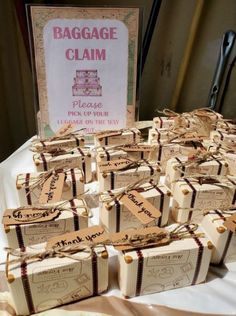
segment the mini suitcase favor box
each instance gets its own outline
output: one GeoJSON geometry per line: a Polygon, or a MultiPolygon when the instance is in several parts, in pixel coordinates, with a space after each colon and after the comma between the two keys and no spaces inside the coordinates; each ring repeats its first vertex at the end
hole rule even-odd
{"type": "MultiPolygon", "coordinates": [[[[50,171],[45,172],[33,173],[26,173],[17,175],[16,182],[16,187],[19,199],[20,205],[27,205],[38,204],[41,196],[42,190],[43,185],[45,184],[47,179],[51,178],[52,185],[58,178],[58,174],[63,174],[63,181],[59,184],[62,185],[62,190],[59,200],[69,200],[76,197],[84,192],[84,175],[81,169],[76,168],[74,169],[70,169],[50,171]]],[[[48,198],[45,203],[51,203],[52,201],[48,198]]],[[[52,193],[56,189],[52,188],[52,193]]],[[[50,191],[50,187],[47,189],[50,191]]]]}

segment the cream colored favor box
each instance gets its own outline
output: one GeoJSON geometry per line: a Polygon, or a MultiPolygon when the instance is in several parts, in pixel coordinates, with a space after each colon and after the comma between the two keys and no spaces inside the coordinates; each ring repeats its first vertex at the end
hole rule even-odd
{"type": "Polygon", "coordinates": [[[218,144],[221,143],[228,145],[232,145],[231,144],[235,146],[236,140],[236,134],[231,134],[223,130],[214,130],[216,131],[211,131],[210,135],[210,139],[216,143],[218,144]]]}
{"type": "Polygon", "coordinates": [[[214,144],[210,143],[212,144],[209,147],[209,151],[219,151],[221,156],[224,157],[224,158],[228,164],[229,174],[232,176],[236,176],[236,144],[235,142],[234,146],[231,146],[227,149],[224,148],[224,145],[219,144],[219,145],[214,144]]]}
{"type": "Polygon", "coordinates": [[[179,204],[175,201],[177,200],[172,200],[171,215],[173,220],[177,223],[185,223],[189,221],[196,223],[201,223],[202,220],[204,215],[204,209],[194,208],[193,209],[189,208],[183,208],[179,207],[179,204]]]}
{"type": "MultiPolygon", "coordinates": [[[[8,246],[15,249],[36,244],[42,243],[46,241],[52,237],[60,235],[65,233],[79,230],[88,227],[88,218],[90,214],[87,205],[83,199],[73,199],[69,201],[65,201],[53,204],[51,207],[55,206],[55,213],[57,214],[56,206],[62,209],[61,210],[54,220],[40,222],[40,220],[33,223],[25,223],[20,220],[24,213],[24,208],[18,209],[16,216],[19,220],[19,224],[13,225],[4,225],[4,229],[7,237],[8,246]]],[[[37,209],[33,209],[31,213],[37,213],[37,209]]],[[[48,208],[45,208],[46,211],[48,208]]]]}
{"type": "Polygon", "coordinates": [[[105,191],[110,190],[121,188],[145,178],[149,178],[155,180],[157,184],[158,183],[160,178],[161,170],[161,169],[158,163],[152,164],[147,163],[138,167],[130,168],[124,171],[120,170],[117,171],[101,172],[98,171],[99,191],[101,192],[105,191]]]}
{"type": "Polygon", "coordinates": [[[115,149],[107,147],[100,147],[97,149],[96,158],[97,162],[105,161],[109,161],[114,160],[121,158],[126,158],[128,153],[123,150],[119,149],[115,149]]]}
{"type": "Polygon", "coordinates": [[[157,128],[153,129],[149,129],[148,134],[148,143],[151,144],[155,144],[161,142],[168,143],[170,139],[174,137],[174,133],[170,132],[168,129],[162,128],[157,128]]]}
{"type": "MultiPolygon", "coordinates": [[[[127,148],[125,146],[124,149],[115,149],[107,147],[101,147],[97,149],[97,154],[96,156],[97,162],[105,161],[109,161],[118,159],[123,158],[127,158],[127,157],[134,160],[140,160],[144,159],[148,160],[150,155],[150,152],[155,149],[151,149],[150,147],[150,151],[143,151],[139,150],[135,151],[127,150],[127,148]]],[[[140,146],[147,145],[142,143],[139,147],[143,148],[140,146]]]]}
{"type": "Polygon", "coordinates": [[[223,180],[219,181],[212,178],[208,179],[194,178],[183,178],[176,181],[173,192],[173,198],[177,203],[180,208],[200,209],[216,209],[229,206],[235,205],[236,201],[236,179],[232,177],[228,177],[223,180]]]}
{"type": "Polygon", "coordinates": [[[167,162],[170,158],[182,156],[186,156],[190,153],[191,153],[195,150],[197,150],[203,148],[203,147],[202,143],[198,142],[191,141],[191,142],[180,143],[176,143],[174,142],[169,144],[157,143],[156,146],[155,150],[150,153],[150,158],[149,156],[150,161],[157,161],[160,163],[162,170],[163,173],[165,173],[167,162]]]}
{"type": "Polygon", "coordinates": [[[131,144],[121,146],[122,149],[127,152],[127,157],[134,160],[150,160],[150,156],[153,151],[154,151],[156,146],[154,144],[153,146],[148,144],[149,143],[141,142],[143,143],[131,144]]]}
{"type": "MultiPolygon", "coordinates": [[[[18,194],[20,205],[30,205],[39,203],[39,198],[41,191],[41,187],[40,176],[42,176],[46,173],[28,173],[24,174],[18,174],[16,181],[16,187],[18,194]]],[[[84,177],[82,171],[76,168],[65,171],[65,178],[61,200],[69,200],[76,197],[80,194],[84,192],[84,177]]]]}
{"type": "MultiPolygon", "coordinates": [[[[212,245],[207,237],[195,237],[193,233],[193,237],[174,241],[167,245],[163,246],[139,249],[140,250],[124,251],[119,253],[119,284],[122,294],[126,297],[130,297],[154,293],[197,284],[205,281],[209,266],[211,255],[211,251],[212,245]]],[[[199,228],[197,232],[202,232],[199,228]]]]}
{"type": "Polygon", "coordinates": [[[207,234],[212,243],[213,243],[214,247],[212,254],[211,262],[215,264],[223,264],[225,260],[231,256],[236,256],[236,236],[234,231],[234,233],[226,228],[224,225],[225,220],[231,215],[236,213],[236,209],[231,209],[230,212],[231,214],[224,212],[220,210],[212,210],[206,215],[204,217],[201,224],[202,227],[207,234]]]}
{"type": "Polygon", "coordinates": [[[47,171],[54,168],[54,169],[67,168],[67,169],[72,168],[80,168],[84,174],[85,182],[89,182],[92,178],[91,165],[91,152],[87,149],[78,147],[67,151],[67,153],[58,154],[54,155],[49,153],[34,154],[33,158],[36,168],[38,172],[47,171]]]}
{"type": "MultiPolygon", "coordinates": [[[[107,231],[111,233],[120,231],[132,228],[139,228],[142,224],[138,218],[130,211],[127,208],[118,198],[108,203],[107,200],[111,199],[113,195],[118,193],[121,190],[112,190],[108,192],[104,192],[101,196],[99,213],[100,217],[100,224],[104,226],[107,231]]],[[[161,212],[161,217],[149,223],[152,225],[157,225],[161,227],[166,225],[168,221],[169,215],[169,209],[170,197],[171,193],[165,185],[155,185],[151,183],[146,183],[142,185],[136,189],[142,196],[161,212]]]]}
{"type": "Polygon", "coordinates": [[[224,155],[225,159],[227,162],[229,166],[229,174],[233,176],[236,176],[236,152],[226,152],[222,155],[224,155]]]}
{"type": "Polygon", "coordinates": [[[175,122],[174,118],[172,117],[154,117],[153,120],[153,126],[154,130],[156,128],[169,128],[173,126],[174,126],[175,122]]]}
{"type": "Polygon", "coordinates": [[[205,161],[197,163],[193,160],[190,166],[191,161],[188,157],[184,156],[174,157],[167,161],[166,171],[165,184],[172,189],[176,180],[184,176],[187,176],[193,174],[201,174],[216,175],[220,175],[224,176],[228,173],[229,165],[226,160],[219,156],[215,156],[211,157],[205,161]]]}
{"type": "Polygon", "coordinates": [[[131,129],[127,129],[119,131],[119,130],[99,132],[94,136],[94,140],[95,146],[103,146],[120,145],[136,143],[139,143],[141,139],[141,132],[136,128],[129,128],[131,129]]]}
{"type": "Polygon", "coordinates": [[[84,143],[85,141],[81,134],[74,134],[69,137],[64,139],[52,140],[33,140],[32,144],[31,149],[36,152],[49,151],[57,149],[71,148],[80,147],[84,147],[84,143]]]}
{"type": "MultiPolygon", "coordinates": [[[[107,290],[108,286],[108,254],[105,247],[95,247],[90,255],[85,251],[81,251],[71,255],[70,258],[51,257],[46,257],[38,261],[32,260],[26,260],[20,263],[10,263],[17,257],[9,255],[7,268],[7,277],[9,289],[12,297],[17,315],[27,315],[37,313],[61,305],[80,300],[87,297],[97,295],[107,290]]],[[[40,244],[30,248],[26,247],[26,252],[33,253],[41,252],[45,251],[45,244],[40,244]]]]}

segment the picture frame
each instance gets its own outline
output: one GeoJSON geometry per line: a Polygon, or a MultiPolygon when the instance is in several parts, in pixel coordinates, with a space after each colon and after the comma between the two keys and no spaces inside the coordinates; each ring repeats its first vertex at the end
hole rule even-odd
{"type": "Polygon", "coordinates": [[[67,6],[27,5],[27,11],[28,23],[31,41],[31,52],[34,75],[38,128],[41,137],[50,137],[64,124],[70,123],[75,125],[77,129],[84,128],[86,133],[92,133],[99,130],[121,129],[134,125],[136,113],[136,92],[137,78],[139,74],[138,67],[140,8],[136,7],[89,7],[67,6]]]}

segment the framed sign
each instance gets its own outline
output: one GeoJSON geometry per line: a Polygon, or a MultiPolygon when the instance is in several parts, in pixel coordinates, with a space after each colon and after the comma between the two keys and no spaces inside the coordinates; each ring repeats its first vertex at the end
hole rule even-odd
{"type": "Polygon", "coordinates": [[[119,129],[134,124],[135,116],[138,38],[139,8],[89,7],[28,6],[34,60],[38,105],[40,113],[40,126],[41,136],[47,137],[53,135],[63,124],[70,123],[74,124],[79,128],[86,128],[86,132],[92,132],[107,129],[119,129]]]}

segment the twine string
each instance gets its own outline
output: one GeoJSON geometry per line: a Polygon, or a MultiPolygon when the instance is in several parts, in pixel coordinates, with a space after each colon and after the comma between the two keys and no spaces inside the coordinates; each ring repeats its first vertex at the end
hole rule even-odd
{"type": "Polygon", "coordinates": [[[138,191],[141,189],[143,190],[140,192],[146,192],[154,188],[158,184],[155,184],[155,182],[151,180],[150,186],[144,187],[140,187],[149,180],[150,180],[151,176],[150,176],[139,180],[134,183],[130,184],[124,188],[118,189],[117,192],[113,192],[112,195],[105,195],[104,192],[99,193],[98,196],[100,197],[100,201],[104,203],[107,203],[108,205],[118,199],[119,200],[126,194],[128,194],[131,190],[135,190],[138,191]]]}
{"type": "MultiPolygon", "coordinates": [[[[67,173],[72,169],[68,168],[67,167],[66,163],[63,168],[61,166],[60,168],[56,167],[49,170],[40,174],[37,178],[36,181],[32,181],[31,179],[31,183],[28,184],[26,181],[22,182],[22,184],[27,190],[26,196],[32,193],[33,193],[36,198],[38,198],[38,197],[34,191],[36,187],[37,188],[42,189],[42,188],[44,184],[52,175],[60,173],[64,173],[66,177],[67,175],[67,173]]],[[[76,167],[79,169],[83,177],[84,173],[81,168],[76,167]]]]}
{"type": "MultiPolygon", "coordinates": [[[[231,189],[233,185],[229,180],[228,176],[222,175],[213,175],[197,173],[195,174],[190,174],[192,175],[187,178],[190,178],[191,181],[195,183],[199,183],[200,185],[205,184],[216,185],[224,188],[231,189]]],[[[185,183],[185,179],[183,176],[183,178],[175,179],[170,183],[183,182],[185,183]]]]}
{"type": "MultiPolygon", "coordinates": [[[[232,207],[222,207],[219,209],[217,210],[223,215],[227,215],[223,217],[227,218],[235,214],[236,212],[236,208],[231,206],[232,207]]],[[[203,215],[205,216],[209,214],[213,214],[214,216],[215,212],[214,210],[207,210],[209,211],[205,211],[203,215]]],[[[218,218],[216,218],[212,219],[212,222],[219,221],[217,220],[222,220],[222,218],[220,217],[218,218]]]]}
{"type": "MultiPolygon", "coordinates": [[[[180,161],[175,167],[176,169],[185,175],[188,174],[191,178],[191,173],[188,172],[190,171],[184,170],[183,172],[182,168],[185,167],[189,168],[194,167],[196,168],[203,163],[206,162],[214,161],[215,160],[217,155],[221,157],[218,158],[221,159],[222,157],[220,154],[219,149],[213,152],[207,151],[198,150],[194,153],[191,155],[189,155],[188,160],[184,161],[180,161]]],[[[200,172],[201,175],[206,174],[200,172]]]]}
{"type": "Polygon", "coordinates": [[[212,126],[216,121],[218,122],[223,120],[222,116],[216,112],[208,108],[200,108],[187,113],[187,112],[180,114],[173,111],[169,109],[165,109],[161,111],[157,111],[162,114],[168,117],[174,117],[175,122],[173,126],[169,130],[168,137],[169,137],[168,141],[172,142],[178,139],[178,138],[182,138],[186,140],[200,140],[206,136],[204,132],[208,130],[209,132],[209,126],[212,126]],[[190,120],[192,126],[188,127],[190,120]],[[216,118],[213,121],[213,115],[216,118]],[[201,131],[202,135],[198,133],[201,131]]]}
{"type": "MultiPolygon", "coordinates": [[[[125,167],[121,167],[118,169],[109,169],[109,171],[124,171],[132,169],[136,169],[135,173],[136,172],[137,172],[139,167],[145,166],[149,166],[153,167],[157,165],[157,162],[148,162],[148,161],[144,159],[138,160],[133,160],[129,158],[126,157],[125,159],[128,161],[130,161],[130,164],[123,166],[125,167]]],[[[105,173],[105,170],[104,171],[105,173]]]]}
{"type": "Polygon", "coordinates": [[[71,139],[73,137],[78,135],[78,133],[86,129],[87,128],[83,128],[76,130],[72,132],[67,133],[64,135],[58,135],[57,137],[57,135],[50,137],[42,139],[44,138],[37,138],[32,140],[32,144],[35,144],[39,142],[51,142],[57,140],[64,140],[71,139]]]}
{"type": "MultiPolygon", "coordinates": [[[[131,152],[127,149],[131,146],[133,146],[130,148],[137,146],[141,147],[139,148],[141,149],[143,144],[137,143],[132,143],[131,145],[127,144],[121,145],[112,145],[106,146],[106,150],[108,151],[112,151],[112,150],[116,151],[117,150],[121,150],[127,152],[131,152]]],[[[104,146],[95,146],[92,150],[96,152],[96,151],[100,149],[104,149],[104,146]]],[[[150,151],[151,151],[155,150],[158,146],[154,144],[150,145],[148,145],[150,147],[150,151]]],[[[143,145],[146,146],[148,146],[147,145],[143,145]]],[[[143,150],[139,150],[141,151],[143,150]]]]}
{"type": "Polygon", "coordinates": [[[109,134],[116,133],[117,133],[117,134],[113,136],[118,136],[125,132],[127,132],[131,130],[127,128],[127,129],[124,128],[122,129],[106,130],[100,131],[93,133],[89,134],[94,136],[96,136],[94,137],[100,138],[107,134],[108,134],[109,137],[109,134]]]}
{"type": "Polygon", "coordinates": [[[134,248],[140,248],[155,244],[155,246],[160,246],[165,245],[173,241],[196,237],[204,237],[204,233],[195,233],[198,228],[198,224],[192,224],[186,221],[186,223],[177,225],[175,228],[169,231],[163,231],[159,233],[151,233],[145,234],[133,233],[122,238],[112,241],[109,237],[101,241],[80,242],[79,244],[68,245],[59,248],[55,247],[41,251],[36,252],[36,251],[31,252],[30,250],[24,251],[20,249],[15,249],[8,247],[4,248],[7,252],[7,256],[6,269],[8,272],[10,264],[21,263],[27,261],[41,261],[48,258],[53,258],[55,257],[62,258],[66,257],[71,259],[80,261],[86,258],[77,258],[73,256],[80,252],[87,253],[88,255],[86,259],[90,258],[95,247],[99,247],[102,249],[99,251],[104,251],[104,246],[128,246],[134,248]],[[16,258],[10,259],[9,257],[10,255],[16,258]]]}

